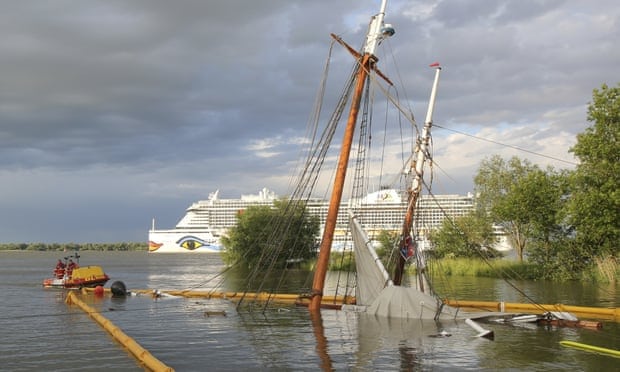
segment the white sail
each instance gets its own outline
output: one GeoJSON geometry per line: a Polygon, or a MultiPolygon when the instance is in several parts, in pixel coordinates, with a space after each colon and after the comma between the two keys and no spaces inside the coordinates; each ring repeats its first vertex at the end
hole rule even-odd
{"type": "Polygon", "coordinates": [[[389,274],[384,267],[374,249],[370,240],[351,211],[349,211],[349,219],[351,227],[351,234],[354,246],[356,269],[357,274],[356,285],[356,302],[358,305],[367,306],[371,304],[385,287],[392,284],[389,274]]]}
{"type": "Polygon", "coordinates": [[[366,313],[379,316],[391,318],[424,319],[454,318],[472,316],[462,312],[460,317],[457,309],[442,304],[440,300],[430,295],[421,292],[414,288],[394,285],[361,226],[354,215],[350,212],[350,223],[355,255],[357,275],[356,286],[356,304],[362,307],[366,313]]]}

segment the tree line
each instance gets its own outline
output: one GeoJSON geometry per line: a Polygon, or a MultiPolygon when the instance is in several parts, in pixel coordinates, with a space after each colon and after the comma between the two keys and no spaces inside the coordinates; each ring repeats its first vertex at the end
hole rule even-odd
{"type": "Polygon", "coordinates": [[[33,251],[64,251],[68,252],[75,251],[147,251],[149,245],[145,242],[127,242],[105,243],[44,243],[38,242],[36,243],[0,243],[0,250],[33,251]]]}

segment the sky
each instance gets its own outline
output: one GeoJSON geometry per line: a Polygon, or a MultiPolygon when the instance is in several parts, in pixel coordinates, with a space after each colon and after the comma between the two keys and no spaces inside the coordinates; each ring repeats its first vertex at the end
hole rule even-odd
{"type": "MultiPolygon", "coordinates": [[[[329,34],[336,33],[353,46],[361,45],[370,17],[379,10],[380,0],[264,0],[260,1],[164,0],[101,0],[0,1],[0,242],[99,242],[146,241],[153,217],[158,228],[173,228],[190,204],[218,190],[221,198],[237,198],[242,194],[255,194],[265,186],[280,195],[286,194],[295,158],[299,158],[299,140],[304,137],[331,41],[329,34]]],[[[436,194],[473,192],[473,178],[481,160],[496,154],[506,158],[516,155],[541,166],[572,169],[577,161],[569,151],[579,133],[588,128],[587,108],[595,88],[620,82],[620,8],[615,0],[450,0],[418,1],[396,0],[388,2],[385,20],[397,33],[381,46],[400,61],[398,67],[383,71],[392,79],[401,81],[418,122],[424,117],[433,74],[428,65],[439,60],[443,67],[434,117],[434,162],[441,168],[436,194]]],[[[351,57],[338,47],[331,64],[344,66],[333,73],[345,76],[352,64],[351,57]]],[[[327,96],[335,97],[339,91],[328,91],[327,96]]]]}

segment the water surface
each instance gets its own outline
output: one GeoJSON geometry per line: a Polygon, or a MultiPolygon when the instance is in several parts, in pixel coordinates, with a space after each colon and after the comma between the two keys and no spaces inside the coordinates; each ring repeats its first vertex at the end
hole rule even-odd
{"type": "MultiPolygon", "coordinates": [[[[495,331],[495,341],[474,338],[476,332],[463,322],[387,320],[344,311],[322,310],[320,318],[312,318],[306,309],[287,306],[271,306],[263,312],[259,309],[237,311],[234,303],[222,299],[164,298],[154,300],[149,296],[137,296],[121,299],[88,297],[83,298],[164,363],[179,371],[230,370],[301,370],[454,371],[471,370],[546,371],[553,370],[606,371],[618,367],[618,359],[561,347],[560,340],[570,340],[620,350],[619,326],[606,321],[602,330],[530,326],[514,327],[492,324],[484,326],[495,331]],[[224,312],[226,316],[204,316],[209,312],[224,312]],[[444,330],[450,337],[434,337],[444,330]]],[[[59,254],[48,252],[0,252],[0,291],[3,297],[0,324],[3,336],[0,342],[0,365],[3,371],[53,370],[58,371],[142,371],[135,360],[78,308],[64,304],[65,291],[41,288],[41,280],[50,274],[59,254]]],[[[149,254],[142,252],[82,252],[81,264],[100,264],[113,280],[123,281],[129,289],[199,289],[220,288],[232,291],[244,281],[233,273],[226,276],[216,276],[224,268],[218,256],[211,254],[149,254]]],[[[521,293],[502,281],[482,278],[454,278],[444,289],[461,299],[519,301],[525,296],[542,303],[563,303],[586,306],[618,306],[618,295],[613,285],[596,286],[588,283],[572,283],[520,282],[521,293]]]]}

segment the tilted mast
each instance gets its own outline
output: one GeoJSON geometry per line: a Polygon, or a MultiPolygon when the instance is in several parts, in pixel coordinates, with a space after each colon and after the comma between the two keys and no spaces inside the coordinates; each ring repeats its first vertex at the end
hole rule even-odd
{"type": "Polygon", "coordinates": [[[372,18],[367,34],[363,53],[358,60],[360,67],[357,73],[355,87],[341,149],[324,229],[319,251],[319,255],[312,285],[311,301],[309,307],[310,311],[316,311],[320,308],[333,238],[342,195],[357,118],[364,89],[368,74],[377,60],[375,53],[377,47],[384,38],[393,34],[393,29],[385,28],[384,19],[387,0],[382,0],[380,12],[372,18]]]}
{"type": "MultiPolygon", "coordinates": [[[[394,274],[393,281],[395,285],[401,285],[402,278],[409,248],[408,244],[415,244],[415,237],[411,237],[411,232],[415,208],[418,202],[422,187],[425,161],[427,157],[432,125],[432,118],[439,79],[441,68],[438,63],[430,65],[436,69],[434,81],[431,92],[429,103],[422,135],[417,144],[415,150],[415,156],[411,167],[415,172],[411,187],[409,190],[407,209],[403,226],[400,247],[400,253],[394,274]]],[[[419,275],[420,281],[420,290],[424,293],[423,275],[419,275]]],[[[416,255],[422,254],[416,250],[416,255]]]]}

